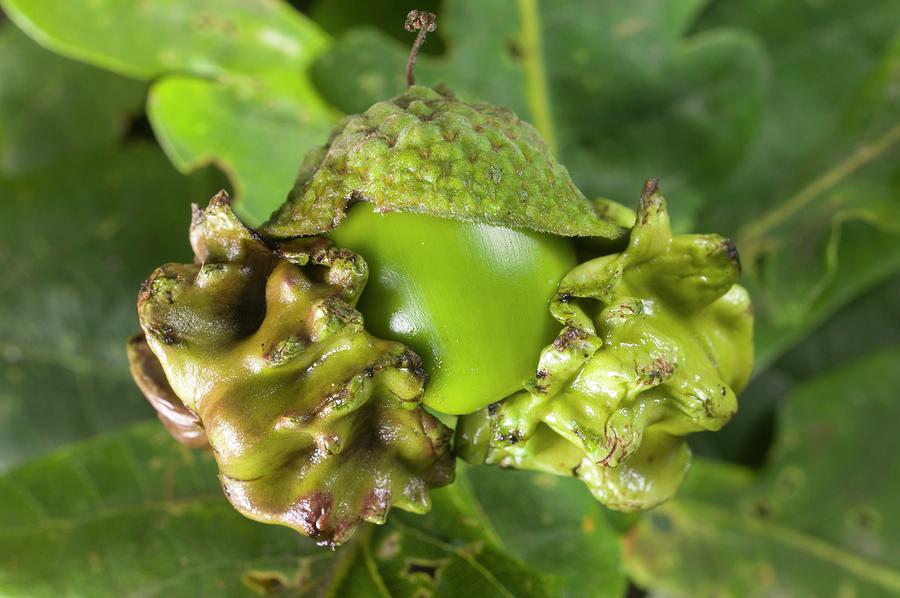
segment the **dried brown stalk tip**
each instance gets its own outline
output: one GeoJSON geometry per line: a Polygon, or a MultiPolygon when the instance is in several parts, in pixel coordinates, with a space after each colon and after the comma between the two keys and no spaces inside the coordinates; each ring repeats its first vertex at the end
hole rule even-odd
{"type": "Polygon", "coordinates": [[[405,29],[411,32],[425,29],[428,32],[433,32],[436,28],[436,15],[433,13],[425,11],[413,10],[408,13],[405,24],[405,29]]]}
{"type": "Polygon", "coordinates": [[[436,14],[425,11],[413,10],[408,13],[404,26],[406,30],[411,32],[418,31],[418,34],[411,50],[407,65],[407,82],[408,86],[414,85],[414,68],[418,52],[425,40],[427,33],[436,30],[436,14]]]}

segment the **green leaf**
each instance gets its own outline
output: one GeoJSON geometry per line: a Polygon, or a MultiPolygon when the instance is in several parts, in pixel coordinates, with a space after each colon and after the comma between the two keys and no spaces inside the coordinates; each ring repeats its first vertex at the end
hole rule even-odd
{"type": "MultiPolygon", "coordinates": [[[[900,9],[893,0],[868,0],[862,3],[849,0],[793,3],[780,0],[720,0],[712,3],[697,25],[700,30],[726,26],[748,29],[764,40],[769,58],[770,68],[765,119],[761,131],[737,178],[754,189],[790,186],[798,173],[786,165],[803,165],[806,175],[818,172],[820,164],[808,159],[830,135],[832,125],[837,121],[874,65],[882,58],[886,44],[898,30],[897,19],[900,9]],[[753,174],[764,176],[755,180],[753,174]]],[[[762,205],[775,205],[779,203],[768,197],[757,197],[749,190],[742,193],[751,204],[746,209],[749,214],[762,205]]],[[[848,148],[837,147],[832,149],[840,154],[848,148]]]]}
{"type": "Polygon", "coordinates": [[[771,442],[771,431],[775,410],[785,399],[793,388],[821,372],[827,372],[867,353],[900,345],[900,276],[896,275],[837,311],[825,324],[779,358],[777,362],[756,377],[742,394],[739,412],[721,433],[703,433],[691,436],[691,446],[703,455],[754,465],[761,463],[771,442]]]}
{"type": "MultiPolygon", "coordinates": [[[[112,436],[93,440],[60,451],[0,477],[0,592],[9,595],[47,596],[62,593],[96,596],[145,595],[188,596],[212,592],[218,595],[245,595],[248,587],[260,593],[353,596],[557,596],[560,582],[527,570],[506,551],[541,559],[536,550],[545,542],[566,537],[557,556],[545,560],[538,570],[569,571],[579,563],[564,563],[565,553],[583,561],[597,557],[584,579],[572,580],[571,595],[614,595],[625,583],[617,568],[618,552],[596,504],[586,510],[581,497],[546,486],[537,475],[484,476],[473,474],[470,481],[435,492],[433,511],[426,517],[396,512],[385,526],[366,526],[346,545],[333,552],[320,548],[289,529],[259,524],[243,518],[232,509],[218,487],[214,464],[209,454],[190,451],[174,442],[159,424],[149,422],[112,436]],[[535,525],[530,529],[510,525],[524,503],[507,515],[498,513],[525,496],[539,499],[530,505],[535,525]],[[591,588],[588,583],[603,578],[608,586],[591,588]],[[483,508],[471,500],[472,491],[483,500],[483,508]],[[587,553],[576,555],[580,545],[587,553]]],[[[461,472],[465,481],[472,472],[461,472]]]]}
{"type": "Polygon", "coordinates": [[[124,149],[95,152],[14,181],[0,181],[4,210],[0,223],[0,371],[0,470],[69,442],[140,419],[151,417],[153,413],[129,377],[124,341],[137,329],[135,302],[139,285],[165,255],[172,259],[191,255],[183,234],[191,220],[187,200],[206,201],[219,181],[206,173],[187,179],[174,171],[158,148],[135,144],[124,149]]]}
{"type": "Polygon", "coordinates": [[[893,277],[843,308],[828,320],[824,326],[807,337],[778,361],[777,369],[799,380],[808,379],[820,372],[827,372],[864,354],[900,345],[900,274],[893,277]]]}
{"type": "MultiPolygon", "coordinates": [[[[124,0],[75,0],[61,4],[51,0],[3,0],[3,6],[10,18],[37,40],[58,52],[135,78],[150,79],[174,71],[191,73],[206,78],[220,80],[242,76],[275,80],[293,65],[303,66],[325,47],[327,39],[319,28],[284,3],[261,0],[197,0],[188,4],[174,0],[149,0],[138,5],[124,0]]],[[[286,88],[297,83],[303,75],[298,73],[286,80],[275,84],[286,88]]]]}
{"type": "MultiPolygon", "coordinates": [[[[482,99],[509,107],[536,125],[588,196],[604,195],[630,204],[636,201],[645,178],[660,175],[667,194],[677,199],[678,229],[688,227],[695,208],[707,199],[702,190],[732,171],[750,140],[759,117],[762,96],[763,56],[756,38],[744,32],[723,29],[685,37],[685,32],[702,4],[699,0],[619,2],[596,3],[585,0],[564,0],[560,2],[447,0],[442,6],[436,34],[447,40],[448,52],[440,58],[420,57],[416,68],[417,82],[430,85],[445,81],[462,97],[482,99]]],[[[373,30],[355,30],[341,37],[313,68],[314,83],[330,101],[347,112],[360,112],[377,100],[399,93],[404,88],[404,65],[409,48],[373,30]]]]}
{"type": "Polygon", "coordinates": [[[741,168],[719,193],[732,201],[710,203],[702,225],[735,234],[747,268],[747,280],[758,306],[758,362],[764,368],[842,305],[900,269],[900,181],[897,157],[900,153],[900,102],[895,89],[900,70],[900,5],[889,0],[860,3],[849,0],[835,0],[819,3],[781,3],[768,0],[740,1],[728,0],[716,3],[702,23],[713,28],[724,23],[747,27],[766,40],[772,63],[771,83],[767,92],[767,109],[760,133],[741,168]]]}
{"type": "Polygon", "coordinates": [[[678,498],[655,510],[626,538],[626,558],[630,572],[640,585],[673,595],[806,596],[826,595],[893,596],[900,592],[900,521],[891,516],[900,498],[900,488],[889,468],[900,461],[895,424],[900,412],[895,390],[900,384],[900,349],[896,348],[868,356],[812,381],[793,392],[781,419],[778,438],[767,465],[757,476],[739,467],[698,462],[678,498]]]}
{"type": "Polygon", "coordinates": [[[270,103],[263,98],[212,82],[193,78],[172,76],[153,85],[148,106],[149,115],[160,142],[175,165],[185,173],[213,161],[229,174],[236,188],[235,194],[245,200],[240,204],[242,217],[249,223],[263,222],[286,196],[306,150],[327,138],[330,123],[289,107],[270,103]]]}
{"type": "Polygon", "coordinates": [[[466,486],[484,526],[505,549],[535,570],[558,577],[561,583],[558,595],[578,597],[594,596],[615,597],[624,595],[627,584],[620,565],[621,556],[617,538],[607,519],[607,511],[591,496],[582,483],[574,479],[515,470],[499,471],[493,467],[465,467],[463,475],[458,475],[456,484],[466,486]]]}
{"type": "Polygon", "coordinates": [[[59,57],[37,45],[14,26],[5,23],[0,29],[0,141],[0,174],[10,177],[29,173],[67,155],[83,153],[111,144],[123,134],[130,118],[142,111],[145,86],[97,69],[59,57]]]}
{"type": "Polygon", "coordinates": [[[304,152],[324,140],[333,116],[311,86],[306,73],[311,62],[326,48],[329,39],[316,25],[284,3],[261,0],[194,1],[187,4],[178,0],[150,0],[135,7],[132,2],[75,0],[61,4],[41,0],[1,0],[13,20],[32,36],[60,53],[133,77],[154,80],[149,108],[152,123],[171,159],[184,172],[213,161],[226,168],[241,196],[235,206],[249,224],[256,225],[284,201],[304,152]]]}
{"type": "Polygon", "coordinates": [[[218,488],[211,458],[178,446],[157,422],[148,422],[125,433],[72,446],[0,477],[0,591],[7,595],[43,596],[73,594],[96,596],[147,595],[187,596],[216,588],[224,595],[242,595],[240,579],[247,571],[292,569],[296,572],[319,567],[327,555],[288,530],[253,524],[235,513],[218,488]]]}

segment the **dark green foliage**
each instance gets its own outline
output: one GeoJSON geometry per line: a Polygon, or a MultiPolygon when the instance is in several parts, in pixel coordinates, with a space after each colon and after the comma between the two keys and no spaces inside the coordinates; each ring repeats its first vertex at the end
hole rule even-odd
{"type": "Polygon", "coordinates": [[[0,271],[0,556],[0,593],[13,596],[246,595],[248,591],[286,595],[433,596],[622,596],[626,585],[621,549],[631,576],[650,591],[668,595],[895,595],[898,589],[896,506],[896,408],[900,250],[900,103],[896,91],[900,61],[900,4],[893,0],[717,0],[557,0],[443,0],[436,31],[419,60],[418,83],[448,83],[461,99],[505,105],[536,127],[585,193],[634,205],[643,180],[659,175],[670,199],[675,233],[716,231],[734,238],[744,259],[745,283],[757,307],[760,366],[732,423],[703,443],[703,454],[765,464],[758,470],[700,459],[678,498],[641,519],[612,519],[575,480],[485,468],[459,468],[457,484],[434,492],[432,515],[394,513],[383,528],[364,527],[351,543],[331,554],[287,530],[245,521],[220,494],[211,457],[176,445],[156,421],[126,427],[154,415],[130,382],[122,344],[135,328],[134,289],[162,259],[190,259],[183,239],[191,202],[203,202],[224,183],[208,171],[180,177],[157,148],[123,139],[140,111],[144,85],[104,71],[148,81],[147,114],[165,154],[183,172],[213,162],[230,176],[241,218],[258,225],[287,197],[302,153],[324,142],[337,118],[402,92],[409,33],[387,34],[389,14],[411,8],[398,2],[318,1],[307,18],[282,2],[263,0],[117,2],[1,0],[9,21],[0,30],[0,271]],[[53,56],[13,29],[14,24],[65,59],[53,56]]]}

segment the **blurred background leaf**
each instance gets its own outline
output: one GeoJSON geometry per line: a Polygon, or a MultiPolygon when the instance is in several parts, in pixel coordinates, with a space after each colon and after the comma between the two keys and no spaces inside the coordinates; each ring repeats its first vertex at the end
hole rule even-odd
{"type": "Polygon", "coordinates": [[[138,79],[153,80],[149,115],[162,145],[176,166],[185,172],[213,161],[229,173],[238,195],[235,208],[252,226],[260,223],[284,200],[296,174],[297,165],[307,149],[323,141],[331,125],[332,116],[310,84],[306,72],[310,63],[329,43],[328,36],[311,21],[285,3],[263,0],[204,0],[200,1],[158,0],[136,4],[115,0],[100,3],[82,0],[60,3],[49,0],[3,0],[2,4],[14,21],[43,44],[65,55],[138,79]],[[266,167],[259,168],[260,147],[270,148],[266,167]],[[178,78],[170,82],[168,74],[178,78]]]}
{"type": "Polygon", "coordinates": [[[215,190],[218,178],[207,172],[187,179],[177,174],[157,147],[141,142],[122,149],[116,148],[88,153],[25,178],[0,182],[4,213],[0,223],[0,268],[4,273],[0,297],[0,470],[56,447],[154,414],[130,378],[123,342],[138,329],[135,308],[137,288],[164,256],[185,261],[191,254],[185,235],[191,218],[186,198],[201,200],[215,190]]]}
{"type": "Polygon", "coordinates": [[[677,498],[651,512],[625,540],[628,568],[639,584],[680,595],[791,596],[849,595],[860,596],[896,596],[900,591],[900,523],[892,514],[900,496],[894,473],[900,454],[895,426],[900,410],[896,389],[900,386],[900,350],[895,349],[872,354],[817,378],[794,391],[781,414],[778,437],[767,464],[757,476],[737,466],[697,462],[677,498]]]}
{"type": "Polygon", "coordinates": [[[145,85],[57,56],[41,48],[8,22],[0,25],[0,156],[4,156],[0,184],[4,215],[0,220],[0,267],[5,275],[0,286],[0,472],[55,448],[154,415],[130,380],[122,342],[137,329],[134,304],[139,283],[158,265],[162,254],[183,260],[191,254],[184,234],[190,221],[189,200],[204,201],[223,181],[211,171],[187,179],[176,172],[157,147],[140,138],[145,85]]]}
{"type": "Polygon", "coordinates": [[[457,482],[465,485],[478,513],[482,514],[482,521],[505,549],[535,570],[558,578],[557,596],[622,596],[626,588],[626,580],[621,564],[620,549],[606,509],[599,505],[579,481],[545,474],[511,470],[502,472],[493,467],[465,467],[457,482]]]}
{"type": "Polygon", "coordinates": [[[144,86],[101,70],[62,58],[38,46],[16,27],[5,25],[0,28],[0,175],[10,177],[28,174],[64,156],[80,154],[111,144],[126,132],[132,119],[143,112],[144,86]]]}
{"type": "Polygon", "coordinates": [[[206,164],[213,163],[228,174],[231,180],[238,212],[245,221],[252,224],[261,223],[286,197],[296,175],[299,160],[309,148],[321,142],[327,134],[330,122],[322,116],[310,121],[289,104],[268,101],[252,92],[201,79],[173,75],[153,84],[148,101],[148,113],[160,142],[175,165],[186,173],[206,164]]]}
{"type": "Polygon", "coordinates": [[[525,473],[498,476],[462,469],[461,483],[433,493],[433,510],[425,516],[394,512],[386,526],[365,525],[349,543],[332,552],[285,528],[257,524],[237,514],[219,489],[211,456],[179,446],[162,427],[151,421],[111,436],[74,445],[0,477],[0,589],[5,595],[176,596],[245,596],[251,589],[263,594],[343,596],[581,596],[596,583],[599,596],[620,596],[624,583],[617,543],[605,522],[602,510],[578,484],[525,473]],[[498,489],[508,496],[529,496],[528,512],[538,525],[524,529],[517,520],[521,513],[495,500],[498,489]],[[553,537],[560,539],[557,556],[547,559],[537,550],[553,537]],[[532,562],[529,569],[508,555],[507,550],[532,562]],[[574,568],[585,575],[570,576],[574,568]]]}
{"type": "MultiPolygon", "coordinates": [[[[692,435],[689,439],[691,446],[701,454],[740,463],[755,465],[761,464],[771,443],[775,413],[796,386],[822,372],[828,372],[872,351],[884,350],[900,346],[900,276],[895,275],[836,313],[821,327],[781,357],[777,362],[760,373],[741,395],[739,412],[722,433],[704,433],[692,435]]],[[[828,395],[822,401],[841,401],[839,397],[828,395]]]]}
{"type": "Polygon", "coordinates": [[[815,6],[759,0],[750,12],[742,2],[715,2],[701,21],[701,26],[714,26],[726,21],[751,28],[766,41],[772,65],[768,107],[759,138],[727,190],[728,201],[711,203],[703,218],[707,229],[733,231],[744,259],[746,278],[757,308],[757,377],[742,395],[740,411],[722,435],[703,434],[691,439],[692,445],[707,454],[758,465],[769,446],[776,408],[795,385],[878,346],[889,347],[895,340],[897,322],[885,305],[900,301],[896,277],[900,262],[900,71],[900,4],[876,0],[860,3],[835,0],[815,6]]]}
{"type": "Polygon", "coordinates": [[[767,87],[765,115],[751,149],[733,179],[719,188],[718,195],[726,200],[709,203],[700,226],[735,235],[744,260],[757,309],[758,357],[761,366],[767,365],[829,316],[834,310],[900,269],[900,98],[897,87],[900,76],[900,4],[889,0],[834,0],[812,3],[725,0],[713,3],[697,26],[702,29],[727,25],[748,28],[765,41],[770,61],[770,81],[767,87]]]}
{"type": "Polygon", "coordinates": [[[6,594],[169,595],[330,592],[351,595],[405,595],[423,590],[437,594],[621,596],[626,588],[616,532],[637,525],[624,539],[630,571],[657,595],[887,593],[896,587],[900,531],[887,514],[898,499],[890,468],[900,461],[890,434],[900,330],[900,4],[893,0],[624,0],[596,3],[585,0],[429,0],[414,7],[439,12],[438,31],[429,38],[416,71],[421,84],[449,83],[460,96],[508,105],[541,129],[586,193],[634,204],[645,177],[660,176],[679,230],[718,231],[736,237],[757,309],[759,366],[735,420],[721,432],[691,438],[695,452],[739,465],[699,459],[681,496],[643,519],[613,516],[597,505],[579,484],[539,475],[474,468],[461,469],[461,484],[435,494],[435,512],[424,518],[401,513],[335,554],[322,552],[291,532],[244,521],[221,499],[209,458],[179,449],[153,421],[101,439],[82,440],[153,415],[129,380],[122,345],[137,325],[133,305],[139,282],[161,262],[187,260],[188,203],[205,201],[225,180],[209,169],[184,178],[165,162],[186,174],[212,163],[229,176],[240,214],[250,224],[260,223],[286,196],[303,152],[322,141],[341,112],[357,112],[404,89],[404,65],[413,35],[401,29],[409,4],[398,0],[332,1],[202,0],[90,1],[0,0],[17,26],[65,59],[38,46],[10,24],[0,26],[0,261],[6,276],[0,286],[0,472],[0,578],[6,594]]]}

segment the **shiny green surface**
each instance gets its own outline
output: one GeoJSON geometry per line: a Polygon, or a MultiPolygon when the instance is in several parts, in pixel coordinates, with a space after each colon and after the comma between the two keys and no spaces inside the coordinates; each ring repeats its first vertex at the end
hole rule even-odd
{"type": "Polygon", "coordinates": [[[370,269],[369,282],[359,304],[367,329],[380,336],[399,340],[411,346],[422,357],[430,377],[423,403],[439,411],[452,414],[469,413],[522,389],[523,381],[533,375],[541,348],[551,342],[560,327],[549,314],[548,304],[564,274],[577,264],[570,240],[483,224],[469,223],[410,213],[377,214],[369,203],[355,205],[340,226],[329,234],[336,244],[364,255],[370,269]]]}

